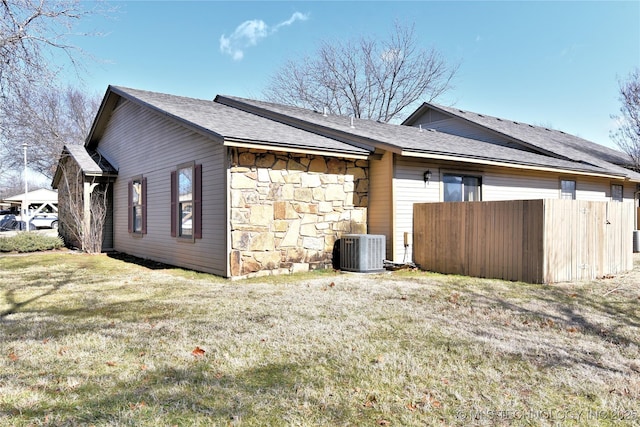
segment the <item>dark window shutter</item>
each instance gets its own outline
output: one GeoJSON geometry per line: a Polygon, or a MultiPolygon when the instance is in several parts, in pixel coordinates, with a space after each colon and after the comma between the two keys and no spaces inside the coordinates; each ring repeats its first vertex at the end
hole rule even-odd
{"type": "Polygon", "coordinates": [[[142,231],[141,229],[142,234],[147,234],[147,179],[146,177],[142,179],[141,191],[141,195],[142,223],[142,231]]]}
{"type": "Polygon", "coordinates": [[[127,213],[128,221],[128,232],[131,233],[133,232],[133,181],[129,181],[128,184],[128,215],[127,213]]]}
{"type": "Polygon", "coordinates": [[[177,182],[177,172],[172,170],[171,175],[171,188],[170,192],[171,202],[171,212],[170,216],[171,224],[171,236],[176,238],[177,234],[177,199],[178,195],[177,182]]]}
{"type": "Polygon", "coordinates": [[[202,239],[202,165],[195,165],[194,176],[194,238],[202,239]]]}

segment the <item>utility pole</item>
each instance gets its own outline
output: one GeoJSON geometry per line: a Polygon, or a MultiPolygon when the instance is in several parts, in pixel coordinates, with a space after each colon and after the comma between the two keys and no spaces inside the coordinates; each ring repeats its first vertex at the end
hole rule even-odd
{"type": "Polygon", "coordinates": [[[24,187],[25,191],[23,201],[23,220],[25,224],[25,231],[29,231],[30,227],[29,226],[29,207],[28,194],[27,171],[27,142],[23,143],[24,163],[24,187]]]}

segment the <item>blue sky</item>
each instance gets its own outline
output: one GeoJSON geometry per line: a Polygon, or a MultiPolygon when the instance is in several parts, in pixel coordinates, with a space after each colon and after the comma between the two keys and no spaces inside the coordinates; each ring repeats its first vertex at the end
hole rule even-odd
{"type": "Polygon", "coordinates": [[[358,1],[234,1],[116,1],[118,11],[110,18],[95,18],[82,24],[82,29],[104,32],[102,37],[82,37],[72,41],[101,62],[88,62],[85,84],[90,91],[103,94],[109,84],[212,100],[217,93],[259,99],[271,75],[287,60],[314,52],[320,40],[342,40],[366,35],[385,38],[395,21],[415,25],[417,38],[424,47],[435,47],[451,62],[460,64],[454,89],[436,102],[476,112],[559,129],[605,145],[611,145],[608,132],[614,124],[609,115],[619,112],[618,81],[640,65],[640,1],[568,2],[537,1],[514,2],[358,1]]]}

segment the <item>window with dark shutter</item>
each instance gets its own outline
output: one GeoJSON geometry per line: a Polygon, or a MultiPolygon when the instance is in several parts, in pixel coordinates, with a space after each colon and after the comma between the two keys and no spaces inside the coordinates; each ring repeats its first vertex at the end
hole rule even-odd
{"type": "Polygon", "coordinates": [[[170,214],[171,228],[170,226],[171,232],[171,236],[176,238],[177,234],[177,172],[172,170],[171,175],[171,193],[170,197],[171,199],[170,214]]]}
{"type": "Polygon", "coordinates": [[[194,188],[193,211],[193,217],[194,225],[193,232],[194,238],[201,239],[202,237],[202,165],[196,165],[194,172],[194,188]]]}
{"type": "Polygon", "coordinates": [[[133,181],[129,181],[128,184],[128,216],[127,214],[128,220],[128,233],[132,233],[133,231],[133,181]]]}
{"type": "Polygon", "coordinates": [[[143,177],[141,184],[141,213],[142,217],[141,226],[141,234],[147,234],[147,177],[143,177]]]}

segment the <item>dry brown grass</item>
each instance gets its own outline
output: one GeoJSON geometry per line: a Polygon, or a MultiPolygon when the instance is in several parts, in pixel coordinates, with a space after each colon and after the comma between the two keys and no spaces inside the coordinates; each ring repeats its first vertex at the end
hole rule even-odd
{"type": "Polygon", "coordinates": [[[590,283],[545,286],[415,272],[371,275],[320,273],[232,283],[206,275],[155,265],[140,265],[104,256],[47,254],[0,258],[0,425],[373,425],[640,425],[637,402],[640,397],[640,265],[632,273],[590,283]]]}

